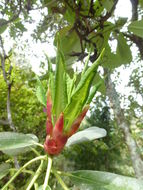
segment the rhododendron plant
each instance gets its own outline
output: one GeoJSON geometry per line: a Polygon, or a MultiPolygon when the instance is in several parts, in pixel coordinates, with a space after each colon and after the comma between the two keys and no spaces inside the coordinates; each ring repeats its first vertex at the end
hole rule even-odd
{"type": "Polygon", "coordinates": [[[46,152],[50,155],[56,155],[60,153],[64,147],[69,137],[71,137],[78,129],[89,108],[89,105],[100,84],[100,80],[93,86],[92,82],[96,74],[98,66],[103,55],[104,49],[101,54],[97,60],[92,66],[88,68],[86,63],[86,69],[84,69],[82,74],[81,79],[77,85],[76,82],[76,76],[73,76],[73,79],[71,79],[66,68],[64,57],[60,49],[58,49],[57,59],[56,64],[56,71],[53,71],[52,67],[52,63],[48,59],[49,69],[49,80],[47,94],[47,101],[46,105],[47,109],[46,132],[46,139],[44,144],[44,148],[46,152]],[[90,90],[91,88],[92,86],[92,90],[90,90]]]}

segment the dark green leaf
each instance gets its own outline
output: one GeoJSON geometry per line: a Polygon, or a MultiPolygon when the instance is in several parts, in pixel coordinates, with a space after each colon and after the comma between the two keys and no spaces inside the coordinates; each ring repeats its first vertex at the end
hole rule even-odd
{"type": "Polygon", "coordinates": [[[58,34],[59,34],[59,37],[61,41],[61,48],[65,58],[67,66],[68,65],[73,64],[73,62],[75,59],[75,57],[71,57],[70,54],[73,52],[80,52],[81,50],[80,42],[79,38],[77,34],[73,29],[72,31],[72,26],[67,26],[63,28],[59,31],[55,38],[54,44],[57,45],[58,38],[58,34]]]}
{"type": "Polygon", "coordinates": [[[4,23],[8,21],[4,19],[0,19],[0,34],[1,34],[6,30],[8,25],[4,23]]]}
{"type": "Polygon", "coordinates": [[[127,177],[111,173],[105,172],[96,171],[86,170],[83,170],[79,171],[71,172],[71,174],[69,174],[70,179],[71,177],[72,182],[76,184],[77,186],[83,190],[122,190],[142,190],[143,188],[143,181],[135,178],[127,177]]]}
{"type": "Polygon", "coordinates": [[[38,138],[35,135],[31,134],[26,134],[11,132],[1,132],[0,135],[0,151],[1,151],[9,155],[16,155],[20,153],[22,153],[26,151],[31,150],[30,146],[31,147],[33,146],[38,142],[38,138]]]}
{"type": "Polygon", "coordinates": [[[132,33],[138,36],[143,38],[143,20],[139,20],[141,21],[134,21],[128,26],[128,30],[131,32],[134,32],[132,33]]]}
{"type": "Polygon", "coordinates": [[[6,163],[2,163],[0,166],[0,180],[4,177],[9,173],[9,169],[11,168],[10,164],[6,163]]]}
{"type": "Polygon", "coordinates": [[[117,53],[118,59],[122,60],[121,61],[121,65],[122,64],[130,63],[132,60],[132,55],[129,45],[128,46],[127,42],[122,33],[121,32],[117,38],[118,43],[117,48],[117,53]]]}

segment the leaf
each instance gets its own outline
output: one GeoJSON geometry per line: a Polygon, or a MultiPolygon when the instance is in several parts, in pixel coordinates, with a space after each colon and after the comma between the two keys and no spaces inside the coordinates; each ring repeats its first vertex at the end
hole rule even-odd
{"type": "Polygon", "coordinates": [[[102,77],[97,73],[95,77],[94,76],[93,84],[92,84],[94,88],[96,86],[97,87],[97,91],[104,95],[106,94],[106,89],[104,81],[104,78],[100,78],[102,77]]]}
{"type": "Polygon", "coordinates": [[[20,153],[25,153],[23,152],[31,150],[31,146],[32,148],[34,144],[35,145],[38,141],[38,139],[35,135],[31,134],[26,134],[11,132],[0,132],[0,151],[1,151],[6,154],[11,155],[16,155],[20,153]]]}
{"type": "Polygon", "coordinates": [[[6,30],[8,25],[6,24],[4,24],[8,21],[4,19],[0,19],[0,34],[1,34],[6,30]],[[2,25],[2,26],[1,27],[1,25],[2,25]]]}
{"type": "Polygon", "coordinates": [[[120,38],[118,35],[118,43],[116,52],[117,52],[116,54],[112,53],[109,44],[106,45],[106,51],[103,58],[102,65],[102,66],[106,68],[113,69],[120,67],[122,64],[126,64],[131,62],[132,58],[131,52],[129,46],[127,44],[125,39],[121,37],[123,36],[121,34],[120,38]],[[123,50],[124,48],[124,52],[123,50]]]}
{"type": "Polygon", "coordinates": [[[95,127],[91,127],[89,128],[76,133],[69,138],[66,144],[67,147],[72,146],[70,145],[77,144],[83,142],[91,141],[96,139],[101,138],[106,136],[106,130],[101,128],[95,127]]]}
{"type": "Polygon", "coordinates": [[[6,163],[2,163],[0,166],[0,180],[4,177],[9,173],[9,169],[11,168],[10,164],[6,163]]]}
{"type": "Polygon", "coordinates": [[[78,170],[80,171],[71,172],[70,174],[66,174],[69,176],[73,183],[77,185],[80,189],[85,190],[124,190],[142,190],[143,188],[143,181],[139,180],[135,178],[123,176],[107,172],[94,171],[90,170],[78,170]]]}
{"type": "Polygon", "coordinates": [[[120,33],[117,38],[118,43],[117,47],[117,51],[116,51],[118,58],[119,59],[121,60],[121,64],[123,64],[130,63],[132,60],[132,55],[129,45],[128,46],[127,42],[122,33],[120,33]]]}
{"type": "Polygon", "coordinates": [[[143,20],[139,20],[141,21],[136,21],[130,22],[132,23],[128,26],[128,30],[131,32],[133,32],[133,34],[134,34],[142,38],[143,38],[143,20]]]}
{"type": "Polygon", "coordinates": [[[67,26],[63,28],[56,34],[54,42],[55,47],[57,44],[58,39],[58,35],[59,33],[59,37],[61,42],[61,48],[65,58],[66,62],[67,65],[71,65],[75,61],[75,57],[70,56],[71,53],[75,52],[79,52],[81,51],[81,47],[79,38],[77,34],[73,29],[72,31],[72,26],[67,26]]]}
{"type": "Polygon", "coordinates": [[[53,115],[56,116],[56,120],[57,120],[59,116],[63,111],[68,100],[67,99],[67,90],[66,79],[65,62],[64,57],[62,53],[59,48],[60,48],[59,46],[58,50],[57,59],[56,68],[55,85],[55,86],[54,103],[52,113],[53,111],[53,115]]]}
{"type": "Polygon", "coordinates": [[[65,132],[68,131],[71,126],[73,122],[80,113],[83,108],[83,107],[87,100],[89,93],[92,82],[96,72],[97,72],[98,65],[99,65],[104,53],[104,49],[98,58],[92,65],[84,74],[81,79],[74,93],[71,98],[71,101],[67,106],[64,111],[64,128],[65,132]]]}
{"type": "Polygon", "coordinates": [[[117,21],[116,20],[116,24],[115,24],[117,29],[121,29],[126,23],[128,18],[124,17],[119,17],[117,21]]]}
{"type": "Polygon", "coordinates": [[[139,0],[139,3],[142,9],[143,9],[143,0],[139,0]]]}
{"type": "Polygon", "coordinates": [[[76,77],[75,74],[72,80],[68,74],[65,76],[68,77],[66,79],[67,83],[66,81],[67,85],[67,90],[68,100],[68,104],[70,102],[72,94],[75,88],[76,77]]]}
{"type": "Polygon", "coordinates": [[[114,4],[113,0],[107,0],[109,1],[103,0],[102,0],[102,4],[106,9],[109,13],[112,8],[114,4]]]}
{"type": "Polygon", "coordinates": [[[46,95],[46,91],[43,86],[39,78],[37,77],[39,76],[36,76],[37,80],[38,86],[36,90],[36,95],[39,101],[45,106],[46,106],[46,102],[47,100],[46,95]]]}

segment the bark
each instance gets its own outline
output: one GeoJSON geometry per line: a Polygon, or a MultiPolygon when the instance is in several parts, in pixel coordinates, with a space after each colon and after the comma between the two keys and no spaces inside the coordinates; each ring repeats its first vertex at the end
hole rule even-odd
{"type": "Polygon", "coordinates": [[[124,112],[121,108],[119,98],[114,85],[111,79],[110,74],[106,69],[106,71],[107,77],[105,81],[107,97],[108,95],[110,103],[111,104],[111,108],[113,109],[116,121],[117,121],[118,126],[122,131],[124,135],[125,140],[127,147],[128,147],[132,162],[133,167],[135,172],[136,177],[139,178],[143,178],[143,162],[141,158],[139,153],[138,152],[138,147],[136,142],[133,138],[131,134],[130,128],[130,124],[126,119],[124,113],[124,112]]]}
{"type": "MultiPolygon", "coordinates": [[[[5,62],[6,58],[8,58],[8,55],[7,57],[5,52],[4,48],[3,43],[1,36],[0,37],[0,41],[2,52],[2,54],[0,54],[1,62],[1,66],[3,74],[3,77],[7,85],[7,122],[11,129],[15,132],[16,132],[16,129],[13,122],[12,117],[10,103],[10,97],[12,82],[10,80],[12,68],[12,66],[11,64],[8,72],[9,73],[6,73],[5,66],[5,62]]],[[[19,169],[20,167],[18,162],[17,157],[14,157],[14,160],[15,168],[19,169]]],[[[6,124],[6,122],[3,122],[3,124],[6,124]]]]}

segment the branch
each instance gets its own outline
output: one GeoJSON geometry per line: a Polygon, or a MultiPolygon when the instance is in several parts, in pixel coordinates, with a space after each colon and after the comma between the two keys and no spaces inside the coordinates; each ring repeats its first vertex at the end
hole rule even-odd
{"type": "Polygon", "coordinates": [[[101,17],[100,24],[101,22],[101,26],[102,26],[104,22],[108,20],[109,16],[110,18],[115,9],[118,2],[118,0],[115,0],[114,3],[114,4],[109,12],[107,12],[107,14],[105,16],[101,17]]]}
{"type": "Polygon", "coordinates": [[[132,5],[132,21],[134,21],[138,19],[138,9],[137,11],[138,7],[138,0],[130,0],[130,1],[132,5]]]}

